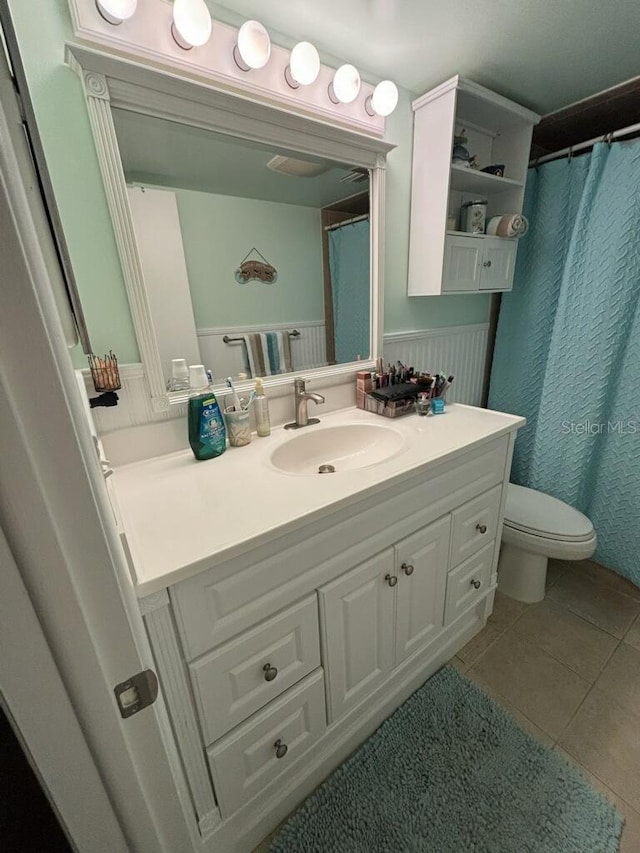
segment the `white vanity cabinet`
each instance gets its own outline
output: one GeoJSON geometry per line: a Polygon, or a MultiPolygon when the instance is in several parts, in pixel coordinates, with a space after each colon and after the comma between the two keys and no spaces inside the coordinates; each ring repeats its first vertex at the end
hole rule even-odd
{"type": "Polygon", "coordinates": [[[539,121],[539,115],[471,81],[456,76],[413,101],[414,125],[408,288],[409,296],[506,291],[512,288],[517,241],[483,234],[471,237],[467,232],[449,230],[447,219],[454,219],[459,228],[461,206],[469,201],[487,200],[487,219],[501,214],[521,213],[533,126],[539,121]],[[502,165],[505,170],[504,177],[490,174],[452,162],[453,139],[464,129],[468,140],[467,149],[471,155],[476,155],[481,166],[502,165]]]}
{"type": "Polygon", "coordinates": [[[399,705],[482,628],[492,609],[504,501],[515,431],[510,431],[433,463],[428,470],[408,472],[377,491],[234,556],[222,560],[140,600],[197,828],[206,850],[227,853],[248,851],[382,723],[399,705]]]}

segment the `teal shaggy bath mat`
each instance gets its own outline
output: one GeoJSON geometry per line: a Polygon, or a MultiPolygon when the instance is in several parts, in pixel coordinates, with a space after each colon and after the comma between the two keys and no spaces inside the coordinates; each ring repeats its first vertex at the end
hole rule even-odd
{"type": "Polygon", "coordinates": [[[270,846],[270,853],[616,853],[623,821],[615,810],[564,758],[536,742],[475,685],[449,666],[439,671],[411,696],[348,761],[338,768],[287,822],[270,846]]]}

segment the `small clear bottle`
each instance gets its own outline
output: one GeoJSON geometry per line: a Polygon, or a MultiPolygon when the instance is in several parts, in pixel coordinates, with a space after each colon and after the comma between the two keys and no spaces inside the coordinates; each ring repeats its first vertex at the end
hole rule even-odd
{"type": "Polygon", "coordinates": [[[263,382],[261,378],[257,378],[255,384],[255,391],[256,395],[253,403],[255,414],[257,435],[260,437],[266,437],[271,434],[271,430],[268,398],[265,396],[263,382]]]}
{"type": "Polygon", "coordinates": [[[167,391],[185,391],[190,389],[189,370],[187,366],[186,359],[182,358],[172,359],[171,363],[172,373],[171,377],[167,383],[167,391]]]}
{"type": "Polygon", "coordinates": [[[226,431],[224,421],[216,397],[208,382],[204,366],[200,365],[189,366],[189,377],[192,390],[188,402],[188,430],[189,442],[196,459],[201,460],[211,459],[222,454],[226,448],[226,431]]]}

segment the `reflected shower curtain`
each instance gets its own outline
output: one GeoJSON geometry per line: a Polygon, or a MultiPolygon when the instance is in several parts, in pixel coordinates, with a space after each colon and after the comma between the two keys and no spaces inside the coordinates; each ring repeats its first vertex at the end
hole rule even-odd
{"type": "Polygon", "coordinates": [[[335,352],[337,362],[342,363],[369,357],[370,339],[370,261],[369,220],[363,220],[332,229],[328,233],[329,255],[333,308],[335,352]]]}
{"type": "Polygon", "coordinates": [[[502,297],[488,407],[526,416],[527,424],[516,441],[511,481],[545,491],[573,505],[591,518],[599,538],[595,559],[640,585],[640,141],[596,145],[591,154],[553,162],[529,171],[524,212],[531,224],[529,233],[519,244],[514,290],[502,297]]]}

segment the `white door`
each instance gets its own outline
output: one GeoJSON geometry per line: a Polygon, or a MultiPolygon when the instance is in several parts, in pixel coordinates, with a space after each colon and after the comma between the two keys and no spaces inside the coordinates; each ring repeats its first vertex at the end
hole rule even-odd
{"type": "Polygon", "coordinates": [[[485,236],[483,240],[484,249],[479,286],[480,290],[493,291],[502,291],[511,290],[513,285],[514,270],[517,247],[517,240],[506,239],[501,237],[485,236]]]}
{"type": "MultiPolygon", "coordinates": [[[[80,773],[88,753],[94,761],[117,817],[100,837],[97,828],[90,846],[75,838],[79,853],[121,849],[123,834],[129,849],[147,853],[191,850],[192,842],[180,801],[184,795],[170,761],[177,759],[165,737],[168,724],[162,701],[127,720],[121,719],[114,696],[113,686],[153,664],[107,498],[104,481],[81,405],[54,292],[65,293],[49,227],[4,52],[0,50],[0,231],[2,235],[2,309],[0,319],[0,523],[69,698],[70,704],[89,747],[85,756],[78,753],[77,768],[80,773]]],[[[97,814],[91,802],[91,780],[87,779],[87,796],[73,803],[89,822],[97,814]]],[[[7,658],[2,681],[23,675],[17,656],[7,658]]],[[[47,771],[65,778],[67,767],[51,749],[47,771]]],[[[47,708],[49,681],[43,676],[39,691],[31,701],[47,708]]],[[[17,587],[15,608],[18,613],[22,594],[17,587]]],[[[38,759],[23,729],[27,749],[38,759]]],[[[50,737],[64,736],[57,725],[50,737]]],[[[16,52],[13,65],[21,76],[16,52]]],[[[11,597],[2,604],[12,608],[11,597]]],[[[0,20],[6,24],[0,3],[0,20]]]]}
{"type": "Polygon", "coordinates": [[[446,235],[445,240],[442,286],[442,292],[465,292],[478,290],[481,272],[481,263],[484,237],[446,235]]]}
{"type": "Polygon", "coordinates": [[[396,577],[393,571],[394,550],[390,548],[370,559],[319,590],[322,633],[328,679],[327,683],[329,722],[333,722],[368,695],[385,680],[393,665],[394,657],[394,624],[396,577]]]}
{"type": "Polygon", "coordinates": [[[450,515],[409,536],[395,547],[396,573],[398,577],[397,621],[396,640],[396,665],[416,651],[428,644],[443,626],[445,596],[450,534],[450,515]]]}

